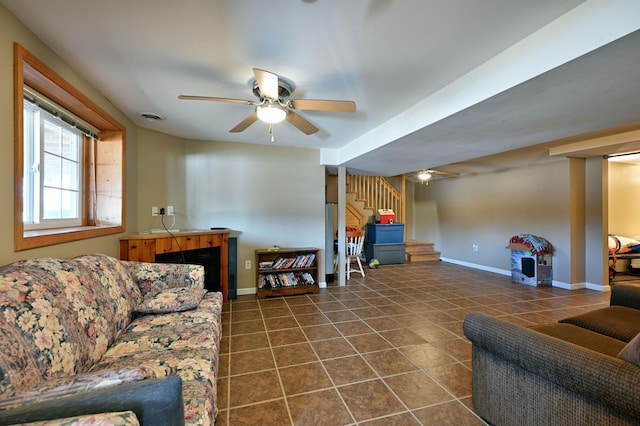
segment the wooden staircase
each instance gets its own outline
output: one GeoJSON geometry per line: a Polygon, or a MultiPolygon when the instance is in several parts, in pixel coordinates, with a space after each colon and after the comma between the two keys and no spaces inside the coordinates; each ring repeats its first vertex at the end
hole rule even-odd
{"type": "Polygon", "coordinates": [[[440,252],[435,250],[433,247],[433,243],[427,243],[414,240],[410,240],[406,242],[405,254],[407,262],[415,263],[416,262],[425,262],[440,261],[440,252]]]}
{"type": "MultiPolygon", "coordinates": [[[[354,175],[347,173],[347,226],[364,229],[366,222],[372,222],[378,209],[390,209],[394,211],[396,223],[404,223],[405,213],[405,176],[401,179],[399,191],[383,177],[377,176],[370,176],[354,175]]],[[[431,262],[440,260],[440,252],[435,250],[433,244],[414,240],[407,240],[405,248],[405,258],[407,262],[431,262]]]]}

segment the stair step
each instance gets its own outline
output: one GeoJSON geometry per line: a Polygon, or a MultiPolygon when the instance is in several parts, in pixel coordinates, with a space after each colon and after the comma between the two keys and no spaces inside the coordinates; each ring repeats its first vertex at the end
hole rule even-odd
{"type": "Polygon", "coordinates": [[[440,261],[440,254],[441,253],[437,252],[436,253],[424,254],[415,254],[407,253],[406,256],[407,256],[407,260],[409,263],[424,262],[440,261]]]}
{"type": "Polygon", "coordinates": [[[409,262],[415,262],[438,261],[440,260],[440,252],[435,250],[433,247],[434,243],[428,243],[416,241],[407,241],[405,249],[407,260],[409,262]]]}

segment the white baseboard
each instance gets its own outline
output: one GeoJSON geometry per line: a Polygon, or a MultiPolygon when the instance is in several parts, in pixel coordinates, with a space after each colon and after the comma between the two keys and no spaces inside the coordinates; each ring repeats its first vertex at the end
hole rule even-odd
{"type": "Polygon", "coordinates": [[[238,289],[237,290],[237,295],[253,295],[257,293],[257,289],[255,288],[240,288],[238,289]]]}
{"type": "MultiPolygon", "coordinates": [[[[575,290],[584,288],[604,292],[612,290],[609,285],[603,285],[581,282],[583,283],[569,283],[552,280],[552,286],[569,290],[575,290]]],[[[511,271],[490,267],[483,265],[447,258],[441,257],[441,261],[459,265],[494,273],[502,275],[511,276],[511,271]]]]}
{"type": "Polygon", "coordinates": [[[611,291],[611,286],[608,284],[604,285],[589,283],[585,283],[585,287],[588,289],[604,292],[608,292],[611,291]]]}
{"type": "Polygon", "coordinates": [[[468,267],[498,274],[502,275],[511,276],[511,271],[497,268],[489,267],[482,265],[453,259],[441,257],[441,261],[468,267]]]}

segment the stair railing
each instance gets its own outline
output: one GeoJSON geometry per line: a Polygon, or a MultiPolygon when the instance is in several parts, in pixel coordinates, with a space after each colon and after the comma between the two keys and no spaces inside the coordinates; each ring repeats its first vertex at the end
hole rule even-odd
{"type": "Polygon", "coordinates": [[[404,223],[404,203],[405,181],[403,176],[402,181],[402,191],[399,191],[383,177],[377,176],[354,175],[347,173],[346,180],[347,190],[356,194],[356,199],[364,202],[365,208],[372,209],[375,213],[380,209],[390,209],[394,211],[396,223],[404,223]]]}

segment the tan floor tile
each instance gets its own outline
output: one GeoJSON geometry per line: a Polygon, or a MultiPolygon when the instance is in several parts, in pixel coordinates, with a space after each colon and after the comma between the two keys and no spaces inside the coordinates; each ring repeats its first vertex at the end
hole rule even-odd
{"type": "Polygon", "coordinates": [[[262,320],[262,313],[258,308],[253,310],[245,310],[233,311],[231,314],[231,319],[234,323],[236,322],[254,320],[262,320]]]}
{"type": "Polygon", "coordinates": [[[323,312],[327,318],[334,323],[357,320],[359,319],[354,313],[349,310],[341,310],[337,311],[323,312]]]}
{"type": "Polygon", "coordinates": [[[395,347],[400,347],[421,344],[427,343],[426,339],[409,329],[399,329],[395,330],[382,331],[378,333],[383,337],[395,347]]]}
{"type": "Polygon", "coordinates": [[[294,329],[287,329],[283,330],[269,331],[267,334],[272,346],[278,346],[291,344],[304,342],[307,340],[301,328],[296,328],[294,329]]]}
{"type": "Polygon", "coordinates": [[[377,378],[375,371],[371,369],[360,355],[356,355],[354,356],[342,357],[323,361],[323,364],[332,380],[337,385],[342,385],[350,383],[373,379],[377,378]]]}
{"type": "Polygon", "coordinates": [[[413,409],[452,400],[454,398],[448,392],[425,373],[421,370],[393,376],[383,379],[388,385],[408,408],[413,409]]]}
{"type": "Polygon", "coordinates": [[[301,304],[299,305],[291,305],[289,308],[294,315],[311,314],[317,313],[321,312],[316,305],[312,304],[301,304]]]}
{"type": "Polygon", "coordinates": [[[466,361],[471,360],[471,349],[472,345],[468,340],[464,339],[456,339],[431,343],[435,346],[443,350],[453,357],[459,361],[466,361]]]}
{"type": "Polygon", "coordinates": [[[337,323],[334,324],[337,329],[345,336],[349,336],[353,335],[371,333],[373,330],[367,323],[361,320],[354,321],[350,321],[337,323]]]}
{"type": "Polygon", "coordinates": [[[304,364],[278,369],[279,373],[285,393],[288,396],[312,391],[330,387],[333,385],[319,361],[314,363],[304,364]]]}
{"type": "Polygon", "coordinates": [[[402,328],[403,324],[398,320],[395,319],[399,316],[395,316],[393,317],[383,317],[366,319],[365,322],[372,328],[377,331],[382,331],[398,329],[402,328]]]}
{"type": "Polygon", "coordinates": [[[220,354],[219,356],[218,367],[218,377],[222,377],[230,375],[229,374],[229,370],[230,355],[228,354],[220,354]]]}
{"type": "Polygon", "coordinates": [[[331,426],[348,424],[354,421],[335,389],[329,389],[320,391],[288,397],[287,399],[293,422],[295,426],[331,426]]]}
{"type": "MultiPolygon", "coordinates": [[[[229,412],[229,425],[238,426],[253,426],[257,425],[264,426],[290,426],[291,422],[284,399],[279,399],[274,401],[269,401],[254,405],[232,409],[229,412]]],[[[216,426],[219,424],[216,421],[216,426]]]]}
{"type": "Polygon", "coordinates": [[[283,367],[306,363],[313,362],[318,360],[313,349],[309,343],[305,342],[290,345],[274,347],[273,350],[272,348],[277,367],[283,367]]]}
{"type": "Polygon", "coordinates": [[[350,411],[357,421],[361,421],[403,412],[405,409],[403,405],[380,379],[371,381],[358,383],[339,387],[338,390],[350,411]]]}
{"type": "Polygon", "coordinates": [[[417,366],[421,368],[429,368],[441,365],[451,364],[457,361],[446,353],[432,344],[424,344],[422,345],[415,345],[402,348],[399,350],[417,366]]]}
{"type": "Polygon", "coordinates": [[[252,310],[259,309],[258,301],[256,300],[252,300],[246,301],[242,300],[238,300],[231,303],[231,307],[230,311],[233,313],[234,312],[244,310],[252,310]]]}
{"type": "Polygon", "coordinates": [[[263,320],[251,320],[253,321],[232,322],[230,327],[231,336],[242,334],[248,334],[262,332],[265,330],[263,320]]]}
{"type": "Polygon", "coordinates": [[[340,333],[332,324],[321,324],[323,325],[309,326],[301,328],[309,341],[322,340],[332,338],[342,337],[340,333]]]}
{"type": "Polygon", "coordinates": [[[319,310],[325,313],[339,311],[344,311],[346,308],[343,304],[338,301],[333,300],[335,301],[323,302],[317,303],[316,305],[319,310]]]}
{"type": "Polygon", "coordinates": [[[355,348],[358,352],[363,353],[371,352],[376,351],[392,348],[392,345],[386,341],[386,340],[376,333],[367,334],[345,337],[355,348]]]}
{"type": "Polygon", "coordinates": [[[357,354],[357,353],[345,338],[337,338],[335,339],[330,339],[312,342],[311,343],[318,356],[321,360],[357,354]]]}
{"type": "Polygon", "coordinates": [[[265,332],[259,332],[261,333],[244,334],[231,336],[230,341],[230,352],[239,352],[258,349],[269,347],[269,341],[265,332]]]}
{"type": "Polygon", "coordinates": [[[229,377],[218,377],[216,385],[217,385],[217,401],[219,409],[227,409],[229,405],[229,384],[230,380],[229,377]]]}
{"type": "Polygon", "coordinates": [[[369,353],[363,355],[364,359],[371,365],[378,374],[383,377],[412,371],[419,369],[412,362],[397,349],[390,349],[392,350],[387,350],[369,353]]]}
{"type": "Polygon", "coordinates": [[[267,307],[261,309],[262,315],[265,319],[268,318],[273,318],[284,317],[292,315],[292,313],[289,308],[286,304],[281,306],[267,307]]]}
{"type": "Polygon", "coordinates": [[[250,404],[262,401],[283,397],[282,391],[276,370],[264,371],[237,376],[230,377],[230,391],[229,400],[230,408],[242,405],[250,404]]]}
{"type": "Polygon", "coordinates": [[[423,425],[410,413],[406,412],[404,413],[398,414],[380,418],[364,422],[359,423],[360,426],[406,426],[423,425]]]}
{"type": "Polygon", "coordinates": [[[297,315],[296,318],[299,325],[303,327],[306,326],[325,324],[330,323],[329,319],[325,315],[321,313],[312,313],[314,314],[309,314],[297,315]]]}
{"type": "Polygon", "coordinates": [[[412,412],[424,425],[452,424],[458,426],[473,426],[482,425],[486,424],[460,403],[455,401],[419,409],[412,412]]]}
{"type": "Polygon", "coordinates": [[[287,316],[281,317],[265,318],[264,321],[265,326],[268,331],[272,331],[285,329],[296,328],[298,327],[297,323],[292,314],[287,316]]]}
{"type": "Polygon", "coordinates": [[[270,349],[262,349],[253,351],[234,353],[230,359],[230,375],[238,375],[256,371],[272,369],[275,368],[272,353],[270,349]]]}
{"type": "Polygon", "coordinates": [[[455,364],[436,366],[432,368],[428,369],[428,374],[449,391],[458,398],[466,397],[471,395],[471,369],[460,363],[455,364]]]}

